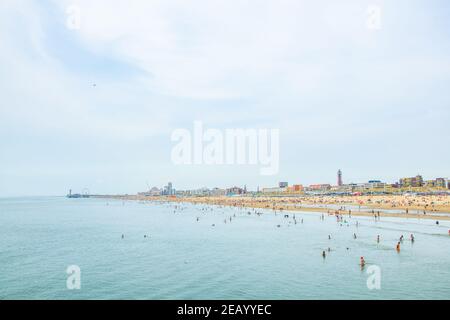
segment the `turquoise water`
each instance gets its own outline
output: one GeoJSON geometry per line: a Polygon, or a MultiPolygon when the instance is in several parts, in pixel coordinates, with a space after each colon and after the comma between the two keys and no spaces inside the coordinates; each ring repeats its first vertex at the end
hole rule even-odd
{"type": "Polygon", "coordinates": [[[438,226],[434,221],[411,219],[386,219],[376,222],[369,218],[354,217],[341,226],[334,217],[325,216],[323,222],[318,213],[296,213],[297,225],[289,212],[289,219],[267,210],[262,215],[248,214],[248,209],[210,207],[186,204],[174,211],[174,204],[158,204],[99,199],[70,199],[55,197],[51,198],[20,198],[0,199],[0,299],[450,299],[450,224],[442,220],[438,226]],[[69,265],[78,265],[81,269],[81,290],[66,289],[66,270],[69,265]],[[368,290],[366,283],[368,276],[366,268],[372,264],[379,265],[381,272],[381,289],[368,290]],[[406,236],[400,254],[394,249],[400,234],[406,236]],[[362,255],[369,264],[362,270],[358,264],[362,255]],[[320,253],[329,247],[331,251],[324,260],[320,253]],[[414,233],[416,240],[413,244],[408,240],[410,233],[414,233]],[[381,244],[375,243],[378,233],[381,237],[381,244]],[[231,216],[232,222],[223,223],[231,216]]]}

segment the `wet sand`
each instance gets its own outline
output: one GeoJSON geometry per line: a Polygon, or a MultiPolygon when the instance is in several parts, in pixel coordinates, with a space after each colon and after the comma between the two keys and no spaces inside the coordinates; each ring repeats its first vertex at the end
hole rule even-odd
{"type": "Polygon", "coordinates": [[[450,220],[450,196],[433,196],[389,195],[363,196],[311,196],[289,197],[254,197],[250,196],[188,197],[152,196],[125,195],[107,196],[98,196],[98,197],[140,201],[173,202],[235,207],[268,209],[280,211],[302,211],[344,215],[363,216],[369,216],[428,219],[437,220],[450,220]]]}

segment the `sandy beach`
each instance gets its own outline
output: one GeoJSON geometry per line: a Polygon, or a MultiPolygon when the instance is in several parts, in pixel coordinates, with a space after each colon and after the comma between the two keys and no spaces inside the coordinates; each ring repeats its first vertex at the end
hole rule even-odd
{"type": "Polygon", "coordinates": [[[450,220],[450,196],[432,195],[422,196],[400,195],[349,196],[317,196],[283,197],[224,196],[216,197],[178,197],[156,196],[152,197],[133,195],[117,195],[115,196],[98,196],[104,198],[110,198],[126,200],[168,202],[173,202],[210,205],[267,209],[282,211],[302,211],[333,214],[348,214],[356,216],[369,216],[411,218],[442,220],[450,220]]]}

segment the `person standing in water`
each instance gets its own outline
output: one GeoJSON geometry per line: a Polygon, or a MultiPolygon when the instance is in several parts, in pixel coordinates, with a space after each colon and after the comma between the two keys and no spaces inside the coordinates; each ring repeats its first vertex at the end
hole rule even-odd
{"type": "Polygon", "coordinates": [[[360,266],[363,268],[364,267],[366,263],[364,257],[361,257],[360,260],[360,266]]]}
{"type": "Polygon", "coordinates": [[[400,242],[398,242],[396,248],[397,252],[400,252],[400,242]]]}
{"type": "Polygon", "coordinates": [[[380,241],[380,235],[377,235],[377,243],[381,242],[380,241]]]}

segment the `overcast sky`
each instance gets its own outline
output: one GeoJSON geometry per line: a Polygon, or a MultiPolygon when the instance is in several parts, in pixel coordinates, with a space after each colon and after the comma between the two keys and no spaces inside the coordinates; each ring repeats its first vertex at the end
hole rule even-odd
{"type": "Polygon", "coordinates": [[[379,179],[390,182],[420,173],[426,178],[450,177],[449,119],[450,115],[450,1],[374,1],[199,0],[195,1],[29,0],[0,0],[0,196],[41,195],[59,195],[88,188],[93,193],[132,193],[145,190],[147,181],[151,186],[161,186],[171,180],[175,188],[222,187],[245,184],[251,189],[287,181],[292,184],[335,183],[337,170],[342,169],[345,183],[379,179]],[[171,163],[171,133],[178,128],[192,129],[195,119],[212,128],[274,128],[280,130],[280,169],[277,175],[262,177],[258,166],[182,166],[171,163]],[[381,8],[380,29],[367,28],[369,5],[381,8]],[[81,11],[79,28],[72,28],[74,8],[81,11]]]}

